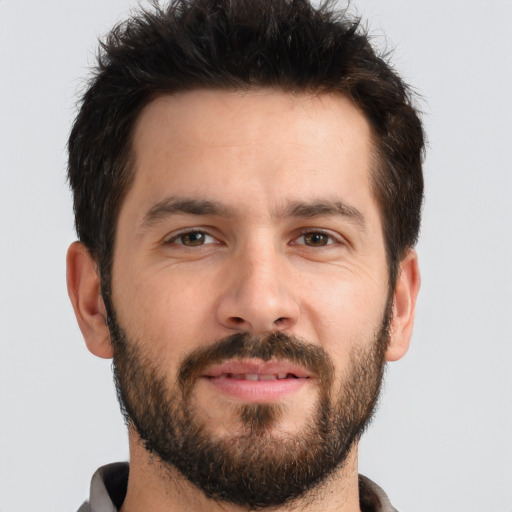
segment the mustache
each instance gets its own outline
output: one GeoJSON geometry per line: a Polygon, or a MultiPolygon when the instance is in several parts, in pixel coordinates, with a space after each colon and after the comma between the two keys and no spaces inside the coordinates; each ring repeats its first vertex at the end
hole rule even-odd
{"type": "Polygon", "coordinates": [[[209,367],[214,364],[218,364],[231,359],[255,358],[267,361],[274,359],[289,361],[306,369],[309,373],[314,374],[324,389],[328,388],[332,382],[334,374],[334,365],[328,353],[321,347],[307,342],[297,337],[281,332],[276,332],[258,336],[252,336],[247,333],[237,333],[221,339],[207,346],[197,348],[186,356],[179,365],[178,382],[185,396],[189,393],[196,379],[209,367]]]}

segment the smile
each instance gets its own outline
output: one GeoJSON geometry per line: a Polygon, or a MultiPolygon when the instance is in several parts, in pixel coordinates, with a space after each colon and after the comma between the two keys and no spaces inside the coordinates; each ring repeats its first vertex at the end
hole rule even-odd
{"type": "MultiPolygon", "coordinates": [[[[226,379],[244,380],[251,381],[270,381],[288,379],[297,379],[301,378],[292,373],[266,374],[249,373],[243,374],[238,374],[226,373],[228,374],[223,374],[216,377],[211,377],[209,378],[226,379]]],[[[305,378],[310,378],[308,377],[302,377],[305,378]]]]}
{"type": "Polygon", "coordinates": [[[202,377],[220,393],[240,401],[256,403],[267,403],[276,401],[296,392],[304,385],[314,379],[305,369],[286,361],[273,361],[248,360],[244,361],[228,361],[217,366],[210,368],[202,377]]]}

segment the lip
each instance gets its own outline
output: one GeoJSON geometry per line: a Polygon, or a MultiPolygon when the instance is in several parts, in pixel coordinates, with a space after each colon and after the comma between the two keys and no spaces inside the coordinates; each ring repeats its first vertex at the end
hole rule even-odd
{"type": "Polygon", "coordinates": [[[262,375],[269,374],[291,374],[300,379],[305,379],[313,377],[306,369],[296,364],[286,361],[275,360],[265,361],[257,359],[247,359],[243,360],[231,360],[211,367],[206,370],[203,377],[220,377],[229,374],[235,375],[246,374],[258,374],[262,375]]]}
{"type": "Polygon", "coordinates": [[[266,361],[250,359],[252,360],[232,360],[210,367],[201,377],[218,391],[223,394],[240,401],[255,403],[264,403],[275,402],[298,391],[315,377],[302,367],[287,361],[266,361]],[[246,380],[248,374],[251,379],[258,378],[263,380],[246,380]],[[270,376],[281,376],[269,381],[270,376]]]}

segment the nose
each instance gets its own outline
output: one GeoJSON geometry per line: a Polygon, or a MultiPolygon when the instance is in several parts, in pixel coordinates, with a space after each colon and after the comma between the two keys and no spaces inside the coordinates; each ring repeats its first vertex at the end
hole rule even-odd
{"type": "Polygon", "coordinates": [[[222,287],[223,291],[217,309],[217,319],[219,323],[228,329],[257,335],[271,332],[289,330],[295,326],[299,318],[300,306],[292,291],[293,283],[293,277],[288,269],[283,256],[269,251],[265,254],[261,250],[257,254],[241,257],[230,263],[227,273],[227,277],[222,287]]]}

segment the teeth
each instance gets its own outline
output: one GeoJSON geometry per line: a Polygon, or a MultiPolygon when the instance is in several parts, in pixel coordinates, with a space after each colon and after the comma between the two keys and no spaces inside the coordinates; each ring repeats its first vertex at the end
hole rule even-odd
{"type": "Polygon", "coordinates": [[[236,380],[261,381],[273,381],[279,379],[286,379],[288,375],[287,373],[271,374],[234,374],[228,373],[223,375],[219,376],[219,378],[230,378],[236,380]]]}

